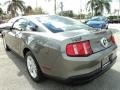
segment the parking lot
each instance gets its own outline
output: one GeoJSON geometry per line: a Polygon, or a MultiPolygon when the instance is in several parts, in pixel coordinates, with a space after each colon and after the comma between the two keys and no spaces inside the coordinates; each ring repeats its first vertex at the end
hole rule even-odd
{"type": "Polygon", "coordinates": [[[0,90],[120,90],[120,60],[119,62],[120,56],[120,24],[113,24],[108,27],[113,28],[114,28],[115,36],[118,47],[118,51],[117,54],[118,56],[116,64],[107,72],[103,75],[93,81],[89,83],[84,85],[70,86],[65,85],[55,81],[51,80],[48,79],[43,82],[42,82],[38,84],[32,81],[27,72],[26,67],[24,60],[15,54],[11,52],[6,52],[4,49],[2,40],[0,37],[0,90]]]}

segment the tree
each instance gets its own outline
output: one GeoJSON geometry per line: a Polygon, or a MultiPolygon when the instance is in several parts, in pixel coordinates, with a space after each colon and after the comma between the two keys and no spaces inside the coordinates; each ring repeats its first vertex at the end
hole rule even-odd
{"type": "Polygon", "coordinates": [[[7,14],[9,11],[12,15],[12,17],[14,17],[19,14],[17,13],[18,9],[22,12],[24,12],[25,8],[24,3],[25,5],[24,1],[20,0],[12,0],[10,1],[11,0],[7,1],[6,0],[5,5],[7,4],[8,5],[7,10],[7,14]]]}
{"type": "Polygon", "coordinates": [[[25,14],[29,14],[32,13],[32,9],[33,10],[31,6],[27,6],[25,9],[25,14]]]}
{"type": "MultiPolygon", "coordinates": [[[[0,6],[0,17],[3,13],[3,10],[0,6]]],[[[1,2],[0,4],[1,6],[1,2]]]]}
{"type": "Polygon", "coordinates": [[[89,11],[92,10],[92,16],[94,12],[95,17],[97,15],[102,15],[104,10],[106,10],[109,14],[110,12],[110,4],[111,0],[91,0],[87,2],[87,8],[89,11]]]}
{"type": "Polygon", "coordinates": [[[87,7],[88,11],[92,10],[92,17],[93,15],[94,8],[96,1],[97,0],[91,0],[87,2],[87,7]]]}
{"type": "Polygon", "coordinates": [[[33,12],[35,13],[33,14],[45,14],[45,13],[41,7],[36,8],[33,12]]]}
{"type": "Polygon", "coordinates": [[[0,10],[0,17],[3,13],[3,11],[1,7],[0,10]]]}
{"type": "Polygon", "coordinates": [[[62,16],[64,16],[73,17],[74,15],[73,11],[72,10],[69,10],[61,12],[59,14],[60,16],[62,12],[62,16]]]}

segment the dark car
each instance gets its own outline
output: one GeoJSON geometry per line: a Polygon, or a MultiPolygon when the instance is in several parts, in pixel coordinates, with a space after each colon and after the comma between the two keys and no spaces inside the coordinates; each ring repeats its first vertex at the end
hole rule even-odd
{"type": "Polygon", "coordinates": [[[116,19],[109,19],[109,23],[120,23],[120,18],[116,19]]]}
{"type": "Polygon", "coordinates": [[[87,25],[94,28],[107,29],[108,29],[108,19],[106,17],[102,16],[96,16],[94,17],[93,17],[87,21],[86,22],[87,25]]]}

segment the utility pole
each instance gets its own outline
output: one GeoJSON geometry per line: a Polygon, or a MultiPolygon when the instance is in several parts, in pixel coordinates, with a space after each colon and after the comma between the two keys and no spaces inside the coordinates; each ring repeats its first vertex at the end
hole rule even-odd
{"type": "Polygon", "coordinates": [[[119,8],[118,10],[119,14],[119,18],[120,16],[120,0],[119,1],[119,8]]]}
{"type": "Polygon", "coordinates": [[[81,5],[82,1],[81,3],[82,0],[80,0],[80,2],[79,13],[80,17],[79,15],[80,22],[81,20],[81,14],[82,8],[81,10],[81,5]]]}
{"type": "Polygon", "coordinates": [[[37,0],[36,1],[36,10],[37,8],[37,0]]]}
{"type": "Polygon", "coordinates": [[[64,8],[63,2],[60,2],[60,6],[61,12],[61,17],[63,14],[63,6],[64,8]]]}
{"type": "Polygon", "coordinates": [[[56,0],[54,0],[54,12],[56,15],[56,0]]]}

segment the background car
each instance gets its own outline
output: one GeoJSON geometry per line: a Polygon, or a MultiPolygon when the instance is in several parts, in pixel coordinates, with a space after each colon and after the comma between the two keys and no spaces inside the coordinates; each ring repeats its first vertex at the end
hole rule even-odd
{"type": "Polygon", "coordinates": [[[10,30],[10,29],[15,21],[21,17],[19,16],[20,17],[15,17],[11,19],[7,22],[3,21],[5,23],[1,23],[0,26],[0,33],[5,30],[10,30]]]}
{"type": "Polygon", "coordinates": [[[7,22],[3,20],[0,20],[0,34],[2,32],[3,28],[3,26],[2,25],[7,22]]]}
{"type": "Polygon", "coordinates": [[[109,19],[109,23],[120,23],[120,18],[116,18],[118,19],[109,19]]]}
{"type": "Polygon", "coordinates": [[[108,29],[108,19],[106,17],[102,16],[96,16],[94,17],[93,17],[87,21],[86,22],[87,25],[94,28],[107,29],[108,29]]]}
{"type": "Polygon", "coordinates": [[[30,76],[35,82],[38,82],[44,80],[45,76],[49,77],[53,77],[62,81],[73,84],[76,83],[80,82],[81,83],[90,81],[96,78],[111,68],[114,63],[115,63],[116,59],[116,51],[117,47],[113,36],[110,30],[102,30],[98,32],[98,31],[84,24],[83,24],[76,20],[66,17],[59,16],[53,15],[35,15],[31,16],[23,16],[17,19],[11,26],[10,30],[5,30],[2,32],[4,45],[7,51],[11,50],[15,52],[22,57],[25,58],[26,62],[27,69],[30,76]]]}
{"type": "Polygon", "coordinates": [[[12,23],[2,23],[4,24],[0,24],[0,33],[5,30],[10,30],[10,29],[12,25],[12,23]]]}

